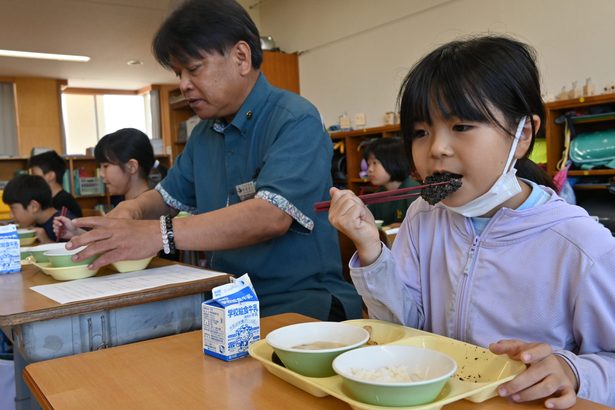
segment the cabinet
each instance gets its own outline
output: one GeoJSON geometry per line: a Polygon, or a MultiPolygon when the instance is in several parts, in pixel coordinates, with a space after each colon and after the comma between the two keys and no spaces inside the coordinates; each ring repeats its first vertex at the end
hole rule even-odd
{"type": "MultiPolygon", "coordinates": [[[[77,195],[78,190],[75,184],[74,171],[83,170],[85,174],[92,176],[96,176],[98,167],[96,163],[95,158],[86,156],[65,156],[66,163],[67,167],[65,176],[65,180],[68,178],[70,190],[69,191],[75,198],[82,209],[93,209],[97,204],[110,205],[110,197],[105,188],[103,194],[85,195],[77,195]]],[[[27,164],[28,158],[24,157],[0,158],[0,182],[2,185],[9,180],[19,171],[27,171],[27,164]]],[[[169,169],[170,166],[170,157],[167,155],[157,155],[156,157],[161,164],[169,169]]]]}
{"type": "MultiPolygon", "coordinates": [[[[183,97],[177,85],[158,85],[152,87],[159,90],[161,117],[161,127],[165,146],[170,147],[172,159],[173,160],[183,151],[186,141],[182,138],[177,137],[181,135],[180,128],[184,122],[195,114],[183,97]]],[[[298,57],[297,53],[288,54],[281,52],[263,51],[263,63],[260,70],[267,78],[270,84],[296,93],[300,92],[299,80],[298,57]]]]}
{"type": "MultiPolygon", "coordinates": [[[[615,94],[605,94],[603,95],[551,102],[545,105],[546,113],[545,133],[547,149],[547,170],[551,176],[557,172],[557,165],[561,158],[565,147],[564,124],[560,119],[563,115],[574,113],[573,122],[576,133],[596,131],[610,129],[615,129],[615,94]],[[595,112],[602,112],[597,116],[595,112]]],[[[576,182],[573,186],[576,191],[585,190],[605,190],[608,186],[609,181],[615,176],[615,169],[600,169],[582,170],[573,165],[568,172],[568,177],[575,177],[576,182]]]]}
{"type": "MultiPolygon", "coordinates": [[[[564,124],[557,119],[566,114],[574,114],[573,125],[576,133],[609,130],[615,129],[615,94],[606,94],[597,96],[566,100],[552,102],[545,105],[546,111],[546,119],[547,171],[553,176],[557,171],[557,166],[565,146],[564,124]]],[[[572,166],[567,173],[574,189],[576,204],[584,208],[615,234],[615,209],[613,205],[615,196],[607,189],[615,184],[615,169],[602,168],[585,170],[572,166]]]]}
{"type": "Polygon", "coordinates": [[[399,125],[385,125],[382,126],[349,131],[342,131],[331,133],[331,137],[334,144],[335,154],[332,166],[334,182],[334,185],[347,188],[358,194],[362,191],[370,186],[368,179],[359,177],[361,160],[363,159],[363,146],[369,141],[375,138],[385,138],[389,137],[400,136],[400,129],[399,125]],[[345,167],[345,177],[339,174],[345,167]],[[340,156],[340,150],[343,150],[343,156],[340,156]]]}

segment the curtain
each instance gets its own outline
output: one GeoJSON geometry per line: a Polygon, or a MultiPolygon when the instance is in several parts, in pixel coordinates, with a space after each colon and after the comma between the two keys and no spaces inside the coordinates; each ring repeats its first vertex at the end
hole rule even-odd
{"type": "Polygon", "coordinates": [[[11,83],[0,83],[0,156],[18,156],[17,135],[16,118],[14,100],[14,85],[11,83]]]}

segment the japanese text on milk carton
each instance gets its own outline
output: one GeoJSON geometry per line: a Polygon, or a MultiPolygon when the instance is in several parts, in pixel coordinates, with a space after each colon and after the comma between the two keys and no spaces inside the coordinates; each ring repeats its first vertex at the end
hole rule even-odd
{"type": "Polygon", "coordinates": [[[213,299],[203,302],[202,307],[203,350],[205,354],[227,361],[239,358],[247,355],[249,346],[260,339],[260,320],[258,299],[247,274],[233,280],[231,283],[217,287],[212,290],[213,299]]]}
{"type": "Polygon", "coordinates": [[[13,223],[5,226],[0,226],[0,274],[18,272],[21,270],[20,257],[20,245],[16,227],[13,223]]]}

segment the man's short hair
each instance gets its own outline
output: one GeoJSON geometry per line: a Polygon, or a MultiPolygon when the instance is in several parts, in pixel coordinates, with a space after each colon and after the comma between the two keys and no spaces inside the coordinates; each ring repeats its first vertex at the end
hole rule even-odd
{"type": "Polygon", "coordinates": [[[55,178],[57,183],[62,184],[64,174],[66,170],[66,164],[65,160],[54,151],[48,151],[43,153],[32,156],[28,159],[28,168],[39,167],[45,174],[51,171],[55,172],[55,178]]]}
{"type": "Polygon", "coordinates": [[[177,59],[182,65],[190,59],[202,59],[204,52],[210,53],[215,52],[224,56],[228,48],[240,41],[245,41],[251,49],[251,60],[253,69],[259,69],[262,63],[262,52],[259,32],[255,24],[243,7],[234,0],[187,0],[182,4],[170,15],[159,29],[152,43],[154,56],[161,65],[167,68],[171,68],[171,59],[177,59]]]}
{"type": "Polygon", "coordinates": [[[10,180],[5,187],[2,198],[3,202],[9,205],[20,203],[25,209],[33,199],[38,202],[43,210],[52,207],[52,196],[50,187],[42,176],[34,175],[21,174],[10,180]]]}

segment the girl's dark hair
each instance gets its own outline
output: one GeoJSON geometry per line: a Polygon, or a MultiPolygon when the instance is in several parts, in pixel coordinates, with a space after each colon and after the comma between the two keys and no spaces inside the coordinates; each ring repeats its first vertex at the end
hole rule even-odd
{"type": "Polygon", "coordinates": [[[21,174],[16,176],[8,182],[4,189],[2,197],[2,201],[9,205],[17,203],[21,204],[25,209],[32,200],[36,200],[44,211],[52,206],[52,194],[49,186],[43,177],[36,175],[21,174]]]}
{"type": "Polygon", "coordinates": [[[204,53],[216,52],[224,56],[228,48],[240,41],[245,41],[251,49],[252,67],[258,70],[262,63],[262,52],[259,32],[256,26],[244,8],[234,0],[187,0],[182,4],[170,15],[159,29],[153,41],[152,45],[155,58],[164,67],[171,68],[171,59],[176,59],[184,65],[190,58],[201,59],[204,53]]]}
{"type": "Polygon", "coordinates": [[[146,180],[155,161],[153,149],[150,141],[147,135],[141,131],[133,128],[125,128],[106,135],[98,141],[94,151],[95,158],[98,164],[105,163],[109,163],[117,165],[123,168],[130,159],[134,159],[138,161],[139,167],[139,176],[146,180]]]}
{"type": "Polygon", "coordinates": [[[404,142],[399,138],[394,137],[390,138],[380,138],[374,140],[364,148],[363,156],[366,161],[371,154],[381,163],[385,170],[390,176],[392,181],[402,182],[410,175],[410,165],[404,147],[404,142]]]}
{"type": "MultiPolygon", "coordinates": [[[[457,117],[464,120],[491,123],[513,137],[520,118],[538,115],[543,125],[545,118],[544,107],[540,92],[540,80],[535,61],[535,51],[529,46],[506,36],[486,36],[450,42],[434,50],[413,66],[403,83],[398,96],[402,134],[406,144],[406,149],[411,152],[414,125],[418,122],[432,123],[432,111],[437,110],[446,118],[457,117]],[[504,124],[497,117],[498,112],[504,116],[504,124]]],[[[533,137],[527,152],[516,164],[518,176],[555,189],[552,180],[546,172],[528,158],[536,138],[544,128],[536,130],[531,122],[533,137]]]]}

